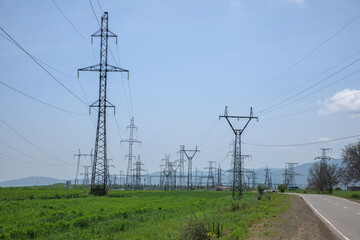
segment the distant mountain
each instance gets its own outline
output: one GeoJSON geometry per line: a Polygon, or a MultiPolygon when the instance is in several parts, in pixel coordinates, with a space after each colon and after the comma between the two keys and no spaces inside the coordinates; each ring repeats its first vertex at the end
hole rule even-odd
{"type": "Polygon", "coordinates": [[[63,180],[47,177],[43,177],[34,176],[30,177],[12,180],[1,182],[0,183],[0,187],[16,187],[27,186],[46,185],[51,185],[57,183],[65,183],[65,180],[63,180]]]}
{"type": "MultiPolygon", "coordinates": [[[[51,185],[57,183],[64,183],[65,185],[66,180],[57,179],[48,177],[38,177],[35,176],[31,177],[1,182],[0,183],[0,187],[17,187],[24,186],[47,185],[51,185]]],[[[295,183],[301,188],[305,188],[307,185],[307,181],[309,169],[311,168],[316,161],[307,163],[296,166],[294,170],[297,174],[295,177],[295,183]]],[[[282,184],[284,179],[284,168],[269,168],[271,173],[272,179],[273,184],[282,184]]],[[[264,183],[265,177],[265,168],[259,168],[255,169],[256,177],[256,183],[264,183]]],[[[152,184],[160,184],[160,172],[155,172],[153,173],[148,173],[152,184]]],[[[202,180],[203,184],[207,182],[206,176],[208,175],[208,171],[200,171],[192,173],[194,182],[196,174],[200,179],[200,176],[206,177],[202,180]]],[[[222,172],[222,182],[224,183],[228,181],[230,173],[223,169],[222,172]]],[[[335,163],[340,165],[342,161],[341,159],[330,160],[330,163],[335,163]]],[[[187,180],[186,175],[184,182],[186,186],[187,180]]],[[[122,181],[124,181],[126,177],[122,176],[122,181]]],[[[82,178],[78,181],[82,184],[82,178]]],[[[245,176],[249,174],[246,172],[245,176]]]]}
{"type": "MultiPolygon", "coordinates": [[[[295,173],[297,173],[295,176],[295,182],[300,188],[304,188],[308,185],[307,181],[309,170],[317,161],[313,161],[315,162],[306,163],[299,165],[294,168],[295,173]]],[[[283,168],[269,168],[271,173],[272,173],[272,182],[276,184],[282,184],[284,180],[284,174],[283,176],[285,169],[283,168]]],[[[260,168],[255,170],[258,184],[259,183],[264,183],[265,179],[265,168],[260,168]]],[[[331,165],[333,163],[341,165],[342,161],[341,159],[336,159],[328,161],[331,165]]]]}

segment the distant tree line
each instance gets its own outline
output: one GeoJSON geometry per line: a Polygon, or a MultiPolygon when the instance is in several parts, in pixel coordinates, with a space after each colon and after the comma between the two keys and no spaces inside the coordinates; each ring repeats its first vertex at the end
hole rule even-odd
{"type": "Polygon", "coordinates": [[[327,159],[321,159],[320,162],[315,163],[309,170],[308,184],[308,188],[315,190],[319,192],[327,192],[331,194],[335,186],[342,182],[344,185],[355,184],[360,182],[360,140],[359,142],[346,145],[342,150],[342,157],[343,161],[341,165],[332,163],[333,164],[328,163],[327,159]]]}

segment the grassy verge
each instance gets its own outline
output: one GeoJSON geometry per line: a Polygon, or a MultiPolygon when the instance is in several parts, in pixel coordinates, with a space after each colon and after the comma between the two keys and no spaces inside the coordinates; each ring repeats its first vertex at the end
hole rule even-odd
{"type": "MultiPolygon", "coordinates": [[[[321,194],[328,195],[336,196],[345,198],[349,198],[353,199],[360,200],[360,191],[350,191],[338,190],[334,190],[333,193],[334,194],[322,193],[321,194]]],[[[302,193],[313,194],[320,194],[320,193],[316,192],[318,191],[306,190],[287,190],[286,192],[302,193]]]]}
{"type": "Polygon", "coordinates": [[[206,239],[242,239],[249,236],[249,227],[253,224],[274,217],[282,211],[287,195],[275,194],[267,194],[259,201],[257,193],[249,192],[244,194],[243,198],[239,201],[231,200],[231,192],[199,191],[174,191],[170,192],[156,191],[111,191],[108,196],[96,197],[89,195],[85,189],[16,188],[1,188],[0,193],[0,239],[137,239],[183,239],[199,226],[205,233],[206,239]]]}

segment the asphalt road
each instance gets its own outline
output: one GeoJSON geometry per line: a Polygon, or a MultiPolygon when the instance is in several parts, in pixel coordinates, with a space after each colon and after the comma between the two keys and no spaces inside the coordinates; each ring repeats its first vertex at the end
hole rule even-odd
{"type": "Polygon", "coordinates": [[[360,240],[360,204],[346,199],[333,196],[322,195],[312,194],[296,194],[301,196],[314,211],[329,227],[336,235],[343,239],[356,240],[360,240]]]}

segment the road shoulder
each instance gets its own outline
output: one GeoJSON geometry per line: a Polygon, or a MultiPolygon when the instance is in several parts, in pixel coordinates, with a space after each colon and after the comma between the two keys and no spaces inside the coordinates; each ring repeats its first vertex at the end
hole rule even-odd
{"type": "Polygon", "coordinates": [[[252,226],[250,230],[252,236],[248,239],[254,239],[258,240],[265,239],[292,239],[303,240],[312,239],[319,240],[321,239],[334,240],[338,239],[330,230],[319,218],[300,196],[292,195],[286,200],[291,202],[290,203],[291,208],[285,211],[280,215],[272,219],[268,219],[261,223],[252,226]]]}

